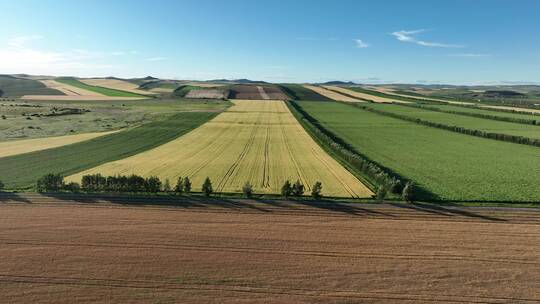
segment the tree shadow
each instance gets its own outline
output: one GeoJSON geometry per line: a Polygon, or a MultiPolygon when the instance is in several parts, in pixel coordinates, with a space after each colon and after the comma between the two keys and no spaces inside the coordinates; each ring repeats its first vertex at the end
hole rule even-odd
{"type": "Polygon", "coordinates": [[[1,192],[0,190],[0,203],[17,202],[22,203],[26,203],[28,204],[33,203],[29,199],[16,193],[12,192],[1,192]]]}
{"type": "Polygon", "coordinates": [[[391,203],[392,206],[414,210],[445,216],[461,216],[481,219],[491,221],[505,222],[507,220],[490,216],[480,214],[465,210],[462,208],[446,207],[439,205],[416,202],[411,204],[403,204],[391,203]]]}

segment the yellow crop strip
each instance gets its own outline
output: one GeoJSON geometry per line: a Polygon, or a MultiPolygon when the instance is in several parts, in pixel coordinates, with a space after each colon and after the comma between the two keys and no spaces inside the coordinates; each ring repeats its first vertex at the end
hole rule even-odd
{"type": "Polygon", "coordinates": [[[0,142],[0,157],[4,157],[37,151],[54,148],[87,140],[117,132],[117,131],[102,132],[84,133],[80,134],[51,137],[20,140],[0,142]]]}
{"type": "Polygon", "coordinates": [[[161,146],[128,158],[108,163],[68,177],[67,180],[80,182],[83,175],[88,174],[100,173],[104,175],[126,174],[136,174],[144,176],[156,175],[163,180],[168,178],[173,184],[179,176],[188,176],[193,182],[194,190],[198,191],[206,177],[210,177],[217,192],[241,192],[242,186],[248,181],[253,184],[255,193],[278,194],[285,180],[295,181],[300,180],[306,187],[306,194],[309,194],[311,187],[317,180],[323,183],[323,195],[339,197],[370,197],[373,193],[363,184],[318,146],[293,116],[283,101],[273,100],[235,100],[232,107],[204,125],[181,137],[161,146]]]}
{"type": "Polygon", "coordinates": [[[359,100],[339,93],[322,87],[311,85],[303,85],[304,87],[313,91],[330,99],[338,101],[353,102],[366,102],[363,100],[359,100]]]}

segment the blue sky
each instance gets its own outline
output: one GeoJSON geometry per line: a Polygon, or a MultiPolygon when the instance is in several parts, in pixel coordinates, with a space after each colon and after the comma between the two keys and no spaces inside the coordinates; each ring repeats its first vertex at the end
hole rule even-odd
{"type": "Polygon", "coordinates": [[[540,1],[284,1],[158,1],[72,1],[2,0],[0,4],[0,73],[19,73],[60,75],[137,77],[146,75],[183,79],[244,78],[281,82],[317,82],[329,80],[350,80],[367,83],[388,82],[474,84],[513,83],[540,83],[540,1]]]}

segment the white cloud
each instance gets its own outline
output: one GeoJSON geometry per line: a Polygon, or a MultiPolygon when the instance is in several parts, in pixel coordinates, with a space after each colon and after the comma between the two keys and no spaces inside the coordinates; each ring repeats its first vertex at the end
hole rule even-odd
{"type": "Polygon", "coordinates": [[[429,47],[452,48],[461,48],[465,46],[461,45],[453,44],[449,44],[434,42],[430,42],[416,39],[414,36],[421,33],[425,32],[427,30],[421,29],[415,30],[409,31],[403,30],[390,33],[398,40],[404,42],[414,43],[423,46],[429,47]]]}
{"type": "Polygon", "coordinates": [[[366,48],[370,47],[370,44],[366,43],[360,39],[356,39],[354,40],[356,44],[357,49],[358,48],[366,48]]]}
{"type": "Polygon", "coordinates": [[[477,58],[488,57],[492,56],[491,54],[479,53],[458,53],[456,54],[450,54],[447,56],[454,57],[472,58],[477,58]]]}
{"type": "Polygon", "coordinates": [[[9,47],[14,48],[23,48],[25,44],[27,44],[29,42],[42,39],[43,37],[39,35],[33,35],[29,36],[21,36],[10,39],[7,44],[8,44],[9,47]]]}
{"type": "Polygon", "coordinates": [[[163,61],[167,59],[164,57],[150,57],[152,58],[148,58],[145,60],[152,61],[163,61]]]}

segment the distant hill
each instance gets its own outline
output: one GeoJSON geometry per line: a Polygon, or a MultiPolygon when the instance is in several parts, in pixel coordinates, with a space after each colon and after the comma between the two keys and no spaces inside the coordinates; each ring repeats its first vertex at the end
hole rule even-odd
{"type": "Polygon", "coordinates": [[[25,95],[65,95],[59,91],[54,89],[48,88],[42,83],[38,81],[23,78],[19,78],[9,75],[0,75],[0,90],[2,93],[0,96],[5,97],[19,97],[25,95]]]}
{"type": "Polygon", "coordinates": [[[326,85],[357,85],[357,83],[350,81],[346,82],[342,81],[329,81],[321,84],[326,85]]]}
{"type": "Polygon", "coordinates": [[[269,82],[261,81],[255,81],[247,79],[232,79],[234,80],[226,79],[216,79],[212,80],[208,80],[204,82],[217,83],[226,83],[245,84],[252,84],[263,83],[265,84],[269,82]]]}

